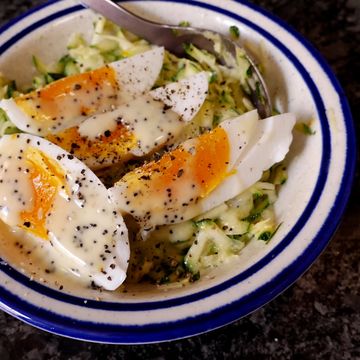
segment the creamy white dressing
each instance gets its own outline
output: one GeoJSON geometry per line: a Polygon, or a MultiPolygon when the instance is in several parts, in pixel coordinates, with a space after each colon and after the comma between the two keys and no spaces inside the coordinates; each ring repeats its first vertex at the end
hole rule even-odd
{"type": "MultiPolygon", "coordinates": [[[[151,171],[145,179],[141,171],[138,175],[134,173],[129,177],[126,176],[118,182],[109,190],[114,201],[119,209],[132,215],[145,227],[149,227],[162,224],[168,224],[177,223],[197,215],[202,210],[198,205],[199,196],[201,189],[194,176],[194,171],[186,162],[173,181],[165,181],[162,187],[157,189],[149,185],[154,181],[161,182],[161,177],[155,176],[155,181],[152,177],[151,171]]],[[[190,139],[181,145],[182,149],[193,156],[195,148],[198,139],[190,139]]]]}
{"type": "MultiPolygon", "coordinates": [[[[51,211],[47,214],[46,227],[49,240],[38,238],[38,243],[48,247],[54,262],[54,267],[58,267],[96,284],[111,290],[115,289],[124,281],[129,253],[126,227],[122,219],[121,215],[117,214],[114,206],[109,200],[107,190],[94,174],[78,160],[58,147],[43,139],[28,135],[23,135],[4,136],[0,141],[0,217],[10,228],[17,229],[24,224],[20,217],[21,211],[31,211],[34,204],[34,197],[28,173],[29,165],[24,156],[27,146],[31,146],[42,151],[47,156],[56,161],[66,175],[65,190],[60,191],[56,194],[51,211]]],[[[30,237],[36,237],[31,233],[30,237]]]]}
{"type": "Polygon", "coordinates": [[[161,224],[168,224],[177,223],[186,220],[184,215],[194,214],[192,217],[198,214],[201,209],[197,203],[199,192],[199,186],[193,186],[194,182],[191,172],[184,171],[184,175],[171,185],[171,199],[169,196],[168,188],[164,188],[159,191],[148,194],[148,190],[146,181],[120,181],[113,187],[109,190],[114,201],[119,209],[134,216],[144,227],[149,227],[161,224]]]}
{"type": "Polygon", "coordinates": [[[179,115],[164,106],[163,102],[155,101],[149,96],[144,95],[134,99],[126,104],[120,106],[115,110],[94,116],[83,122],[79,127],[79,132],[81,136],[86,137],[94,141],[107,130],[114,131],[119,123],[123,125],[135,136],[136,142],[136,146],[129,151],[136,156],[143,156],[159,146],[178,136],[184,125],[179,115]]]}
{"type": "Polygon", "coordinates": [[[112,111],[106,112],[101,114],[95,115],[87,119],[80,124],[78,128],[78,131],[80,135],[94,141],[104,134],[106,130],[113,131],[117,128],[117,110],[112,111]]]}
{"type": "Polygon", "coordinates": [[[45,284],[51,285],[60,290],[69,291],[69,289],[84,288],[89,287],[89,280],[87,276],[80,276],[72,271],[73,262],[69,261],[66,257],[58,258],[54,249],[48,241],[39,241],[39,239],[32,236],[20,229],[11,228],[0,220],[0,248],[2,260],[9,263],[18,270],[28,275],[31,280],[36,280],[45,284]]]}
{"type": "Polygon", "coordinates": [[[25,210],[28,205],[29,199],[31,202],[32,196],[30,180],[26,173],[27,169],[27,166],[24,161],[17,159],[17,155],[14,155],[13,148],[8,148],[6,152],[2,149],[0,156],[0,219],[11,226],[15,226],[20,223],[20,215],[21,211],[25,210]],[[18,175],[23,174],[24,176],[18,175]],[[15,167],[15,162],[17,163],[15,167]]]}

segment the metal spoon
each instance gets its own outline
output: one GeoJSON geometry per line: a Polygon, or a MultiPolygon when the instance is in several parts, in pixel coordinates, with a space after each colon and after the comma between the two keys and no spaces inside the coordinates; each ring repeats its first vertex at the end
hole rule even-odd
{"type": "MultiPolygon", "coordinates": [[[[120,26],[156,45],[163,46],[170,52],[181,57],[186,56],[183,45],[191,43],[197,47],[206,50],[214,55],[221,64],[228,65],[228,64],[222,53],[217,52],[213,39],[214,35],[219,40],[226,51],[232,55],[236,54],[236,49],[241,46],[223,35],[212,31],[191,27],[176,26],[158,23],[146,20],[130,12],[118,4],[111,0],[79,0],[83,5],[96,11],[120,26]]],[[[249,64],[246,81],[248,95],[258,111],[261,118],[265,118],[271,116],[272,110],[270,97],[265,83],[256,65],[246,52],[242,49],[245,57],[249,64]]]]}

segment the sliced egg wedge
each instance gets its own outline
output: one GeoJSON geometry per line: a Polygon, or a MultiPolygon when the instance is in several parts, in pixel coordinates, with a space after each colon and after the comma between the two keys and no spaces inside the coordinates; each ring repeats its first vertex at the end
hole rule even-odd
{"type": "Polygon", "coordinates": [[[91,168],[95,170],[130,160],[131,158],[143,156],[170,142],[178,136],[186,124],[185,120],[190,121],[196,114],[204,102],[208,89],[208,76],[206,72],[202,72],[176,83],[171,83],[143,95],[136,96],[124,104],[118,106],[115,110],[95,115],[85,120],[79,125],[54,134],[47,135],[47,139],[74,155],[91,168]],[[158,100],[158,93],[167,93],[166,100],[158,100]],[[191,116],[187,110],[192,108],[191,116]],[[173,102],[176,106],[168,105],[173,102]],[[175,87],[179,91],[173,91],[175,87]]]}
{"type": "Polygon", "coordinates": [[[213,130],[198,137],[182,143],[179,147],[163,156],[159,161],[149,163],[127,174],[109,190],[111,195],[119,210],[132,215],[140,224],[148,228],[157,225],[178,223],[192,218],[234,197],[260,179],[263,172],[284,158],[292,141],[292,129],[295,123],[295,117],[291,114],[285,114],[259,120],[256,110],[225,122],[213,130]]]}
{"type": "Polygon", "coordinates": [[[84,282],[93,283],[108,290],[115,290],[125,280],[129,257],[128,231],[121,216],[116,210],[106,189],[93,172],[72,155],[46,140],[33,135],[24,134],[4,135],[0,140],[0,219],[13,231],[21,232],[26,241],[36,243],[36,249],[43,251],[43,256],[52,259],[51,265],[59,274],[71,273],[84,282]]]}
{"type": "Polygon", "coordinates": [[[161,101],[175,112],[179,114],[185,122],[191,121],[197,113],[204,102],[208,93],[208,74],[204,71],[176,82],[172,83],[164,87],[160,87],[152,91],[151,94],[154,99],[161,101]]]}
{"type": "Polygon", "coordinates": [[[283,160],[288,152],[293,139],[292,130],[296,121],[295,115],[291,113],[286,113],[258,121],[256,131],[250,140],[244,151],[240,153],[234,165],[234,170],[231,175],[226,177],[216,190],[204,198],[200,199],[199,204],[202,213],[212,209],[224,202],[236,196],[258,181],[262,176],[263,172],[268,169],[273,165],[283,160]]]}
{"type": "Polygon", "coordinates": [[[12,122],[22,131],[42,136],[59,131],[77,125],[86,118],[96,113],[110,110],[127,100],[129,96],[139,95],[150,90],[159,75],[163,63],[164,49],[159,46],[144,53],[122,60],[113,63],[92,71],[74,75],[56,81],[43,88],[15,98],[0,101],[0,107],[5,111],[12,122]]]}

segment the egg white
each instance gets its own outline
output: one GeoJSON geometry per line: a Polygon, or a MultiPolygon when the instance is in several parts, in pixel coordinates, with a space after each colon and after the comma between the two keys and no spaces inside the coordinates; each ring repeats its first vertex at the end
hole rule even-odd
{"type": "Polygon", "coordinates": [[[236,196],[258,181],[261,177],[264,171],[268,169],[273,165],[283,160],[289,149],[293,138],[292,131],[296,121],[294,114],[287,113],[268,118],[257,122],[256,130],[249,140],[249,143],[239,155],[234,165],[235,172],[229,176],[211,193],[199,203],[200,210],[199,214],[212,209],[224,202],[236,196]]]}
{"type": "Polygon", "coordinates": [[[206,72],[201,72],[199,73],[181,80],[156,89],[151,91],[151,95],[155,100],[159,100],[171,108],[175,112],[180,115],[185,122],[191,121],[197,113],[205,100],[208,93],[208,82],[209,74],[206,72]]]}
{"type": "Polygon", "coordinates": [[[131,96],[138,95],[149,91],[153,86],[159,75],[163,65],[164,55],[164,47],[154,47],[154,48],[143,53],[109,64],[114,69],[117,74],[117,79],[120,85],[120,94],[126,98],[126,95],[131,96]]]}
{"type": "Polygon", "coordinates": [[[0,140],[0,219],[9,227],[15,231],[20,229],[29,240],[35,240],[39,246],[45,249],[44,256],[51,256],[54,262],[53,266],[59,274],[66,273],[71,273],[87,283],[93,283],[108,290],[114,290],[124,281],[128,264],[129,254],[128,232],[121,215],[117,213],[114,204],[110,201],[107,190],[92,171],[73,156],[60,148],[44,139],[28,134],[4,135],[0,140]],[[47,214],[46,221],[47,239],[42,238],[27,229],[22,219],[22,212],[32,210],[36,199],[29,174],[32,166],[26,157],[29,148],[39,151],[54,162],[65,175],[64,186],[58,189],[52,204],[51,211],[47,214]]]}

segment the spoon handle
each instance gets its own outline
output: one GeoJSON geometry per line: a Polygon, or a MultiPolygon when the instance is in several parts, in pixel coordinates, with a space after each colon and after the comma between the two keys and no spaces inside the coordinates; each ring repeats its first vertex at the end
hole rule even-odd
{"type": "Polygon", "coordinates": [[[121,24],[121,27],[155,44],[165,46],[164,41],[166,37],[172,37],[171,30],[160,24],[142,18],[130,12],[123,7],[110,0],[79,0],[83,5],[94,10],[108,18],[116,24],[121,24]]]}
{"type": "MultiPolygon", "coordinates": [[[[219,62],[224,64],[223,54],[216,49],[214,41],[204,35],[206,31],[202,29],[198,29],[190,27],[183,27],[158,23],[144,19],[130,12],[120,5],[111,0],[78,0],[85,6],[96,11],[120,26],[156,45],[165,47],[165,49],[178,56],[186,56],[183,44],[192,43],[197,47],[213,54],[219,62]]],[[[248,84],[251,100],[258,110],[261,117],[264,118],[271,116],[272,111],[271,102],[265,83],[260,73],[252,59],[245,53],[246,60],[248,60],[252,75],[248,84]]],[[[224,36],[216,33],[223,46],[232,54],[234,54],[238,46],[224,36]]]]}

